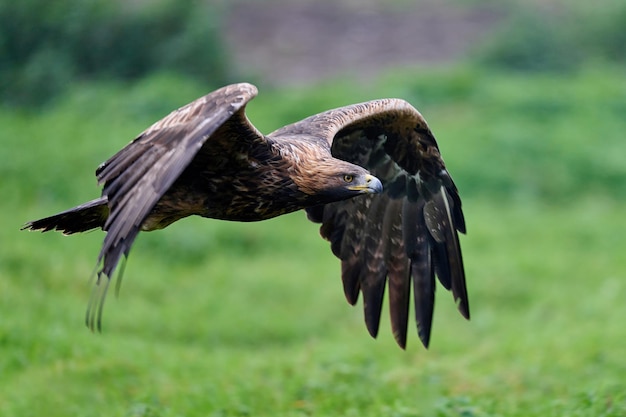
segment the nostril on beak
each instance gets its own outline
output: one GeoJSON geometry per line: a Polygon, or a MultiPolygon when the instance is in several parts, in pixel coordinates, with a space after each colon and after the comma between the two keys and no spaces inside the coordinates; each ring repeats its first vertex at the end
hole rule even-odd
{"type": "Polygon", "coordinates": [[[370,175],[369,174],[366,178],[366,185],[369,190],[369,192],[375,193],[379,193],[383,191],[383,186],[380,180],[374,176],[370,175]]]}

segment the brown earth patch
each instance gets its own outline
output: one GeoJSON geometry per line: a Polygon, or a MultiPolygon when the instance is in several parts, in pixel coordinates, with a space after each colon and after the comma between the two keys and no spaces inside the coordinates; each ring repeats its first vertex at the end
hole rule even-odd
{"type": "Polygon", "coordinates": [[[334,76],[348,74],[360,78],[368,78],[386,69],[401,66],[431,66],[447,64],[463,58],[492,31],[503,15],[499,10],[493,8],[461,5],[448,2],[421,1],[406,3],[339,1],[296,1],[276,0],[256,1],[244,0],[230,5],[223,26],[225,38],[232,58],[243,75],[254,75],[273,85],[287,85],[311,83],[334,76]]]}

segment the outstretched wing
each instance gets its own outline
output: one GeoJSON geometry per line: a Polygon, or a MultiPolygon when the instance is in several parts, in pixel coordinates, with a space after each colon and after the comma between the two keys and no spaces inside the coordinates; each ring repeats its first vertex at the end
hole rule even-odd
{"type": "MultiPolygon", "coordinates": [[[[258,93],[253,85],[242,83],[224,87],[198,99],[174,111],[150,127],[96,170],[99,184],[104,184],[102,195],[108,199],[110,213],[104,227],[107,232],[98,259],[98,265],[102,264],[102,268],[98,273],[98,285],[102,274],[106,280],[97,301],[100,310],[111,277],[122,256],[126,256],[144,221],[159,200],[196,156],[202,152],[203,146],[220,137],[238,135],[241,142],[265,139],[248,123],[243,107],[258,93]]],[[[88,311],[87,323],[94,328],[94,315],[88,311]]],[[[98,313],[98,327],[100,327],[100,313],[98,313]]]]}
{"type": "Polygon", "coordinates": [[[462,316],[469,318],[469,307],[461,251],[457,232],[465,233],[465,224],[458,192],[443,162],[435,139],[422,115],[404,100],[386,99],[357,104],[325,112],[278,130],[269,136],[302,134],[316,137],[328,141],[334,157],[363,166],[383,182],[385,193],[368,195],[307,209],[308,219],[322,224],[320,231],[322,236],[330,241],[333,253],[341,259],[343,287],[347,299],[352,305],[357,302],[359,292],[363,293],[365,321],[370,334],[375,338],[378,332],[382,303],[386,285],[388,280],[391,323],[395,339],[403,349],[406,345],[411,281],[419,336],[425,347],[429,345],[435,292],[435,274],[446,289],[451,290],[462,316]]]}

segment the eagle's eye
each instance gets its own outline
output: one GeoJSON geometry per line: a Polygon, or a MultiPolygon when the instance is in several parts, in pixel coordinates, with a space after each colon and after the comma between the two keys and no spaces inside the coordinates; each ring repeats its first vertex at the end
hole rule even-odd
{"type": "Polygon", "coordinates": [[[354,179],[354,176],[349,174],[345,174],[343,177],[344,181],[347,183],[352,183],[354,179]]]}

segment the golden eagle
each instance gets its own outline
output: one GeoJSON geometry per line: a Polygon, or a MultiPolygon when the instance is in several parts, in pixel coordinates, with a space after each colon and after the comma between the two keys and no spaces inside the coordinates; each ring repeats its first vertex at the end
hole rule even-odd
{"type": "Polygon", "coordinates": [[[159,230],[182,218],[192,215],[235,221],[260,221],[305,208],[310,221],[321,223],[320,233],[330,244],[333,253],[340,259],[344,292],[349,303],[354,305],[362,292],[366,326],[373,337],[377,336],[385,287],[388,280],[391,323],[395,340],[403,349],[406,344],[410,289],[412,283],[418,334],[425,347],[429,344],[435,292],[435,274],[445,289],[451,290],[462,316],[469,318],[468,300],[458,232],[465,233],[465,224],[458,192],[442,160],[436,141],[421,114],[408,103],[399,99],[381,99],[327,111],[263,135],[250,123],[245,114],[245,106],[258,92],[253,85],[242,83],[223,87],[180,108],[154,124],[97,169],[96,176],[103,189],[101,197],[53,216],[27,223],[23,229],[47,231],[56,230],[69,234],[100,228],[107,232],[98,259],[99,270],[95,290],[87,310],[87,326],[100,328],[103,303],[110,280],[122,256],[126,257],[139,231],[159,230]]]}

